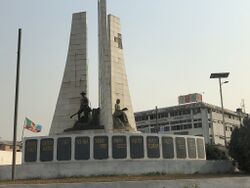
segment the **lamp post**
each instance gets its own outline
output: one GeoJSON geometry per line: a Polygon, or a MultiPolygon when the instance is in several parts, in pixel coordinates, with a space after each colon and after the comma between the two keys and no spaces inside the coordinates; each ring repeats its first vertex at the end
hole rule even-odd
{"type": "Polygon", "coordinates": [[[226,133],[225,117],[224,110],[223,100],[222,89],[222,85],[227,83],[230,81],[226,81],[222,82],[222,78],[226,78],[228,77],[230,73],[229,72],[225,72],[223,73],[213,73],[210,75],[210,79],[213,79],[218,78],[219,80],[219,82],[220,96],[221,102],[222,116],[222,120],[224,135],[224,139],[225,147],[227,146],[226,133]]]}

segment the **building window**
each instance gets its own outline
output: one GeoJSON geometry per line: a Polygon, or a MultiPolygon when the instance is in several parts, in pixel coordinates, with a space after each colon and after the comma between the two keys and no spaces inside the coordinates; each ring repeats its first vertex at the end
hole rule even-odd
{"type": "Polygon", "coordinates": [[[177,130],[177,126],[171,126],[171,130],[177,130]]]}
{"type": "Polygon", "coordinates": [[[193,114],[197,114],[201,112],[200,108],[195,108],[197,109],[193,109],[193,114]]]}
{"type": "Polygon", "coordinates": [[[185,126],[184,124],[184,129],[192,129],[192,124],[186,124],[185,126]]]}
{"type": "Polygon", "coordinates": [[[190,109],[187,109],[183,110],[183,115],[187,115],[191,113],[190,109]]]}
{"type": "Polygon", "coordinates": [[[194,123],[194,128],[201,128],[202,127],[202,123],[194,123]]]}
{"type": "Polygon", "coordinates": [[[167,127],[164,127],[164,131],[166,132],[170,131],[170,127],[169,126],[165,126],[167,127]]]}

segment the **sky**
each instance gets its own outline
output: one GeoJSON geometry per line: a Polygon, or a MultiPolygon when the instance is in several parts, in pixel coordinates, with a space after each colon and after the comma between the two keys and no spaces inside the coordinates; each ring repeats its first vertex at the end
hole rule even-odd
{"type": "MultiPolygon", "coordinates": [[[[215,72],[230,72],[229,83],[223,85],[223,91],[224,107],[233,110],[240,107],[244,98],[246,111],[250,112],[250,87],[248,87],[250,78],[250,0],[132,0],[107,0],[108,12],[121,18],[125,62],[129,85],[134,111],[138,111],[170,106],[178,104],[177,96],[192,93],[202,93],[204,102],[220,106],[219,86],[218,81],[209,79],[210,73],[215,72]]],[[[17,39],[18,28],[22,28],[22,41],[19,98],[18,115],[18,140],[21,138],[24,119],[28,117],[35,122],[43,125],[43,132],[34,134],[25,131],[24,136],[36,136],[47,135],[51,124],[60,87],[66,60],[69,38],[72,13],[87,11],[88,27],[88,52],[89,74],[89,97],[92,107],[97,107],[98,101],[98,75],[97,0],[0,0],[0,75],[0,139],[11,140],[13,135],[16,63],[17,39]]]]}

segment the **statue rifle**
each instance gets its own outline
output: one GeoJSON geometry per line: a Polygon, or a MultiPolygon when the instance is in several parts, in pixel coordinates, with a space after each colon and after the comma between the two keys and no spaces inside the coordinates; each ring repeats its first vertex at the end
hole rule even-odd
{"type": "Polygon", "coordinates": [[[72,118],[76,115],[78,114],[78,112],[74,114],[69,117],[72,118]]]}

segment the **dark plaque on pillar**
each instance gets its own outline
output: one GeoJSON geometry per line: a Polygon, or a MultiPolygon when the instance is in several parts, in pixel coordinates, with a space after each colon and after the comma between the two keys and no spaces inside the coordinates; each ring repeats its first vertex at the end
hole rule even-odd
{"type": "Polygon", "coordinates": [[[148,158],[159,158],[160,156],[159,141],[159,137],[155,136],[148,136],[147,139],[147,154],[148,158]]]}
{"type": "Polygon", "coordinates": [[[205,158],[204,145],[204,140],[200,138],[197,138],[197,143],[198,157],[200,159],[204,159],[205,158]]]}
{"type": "Polygon", "coordinates": [[[174,149],[173,138],[171,137],[162,137],[162,146],[163,158],[168,159],[170,159],[174,158],[174,149]]]}
{"type": "Polygon", "coordinates": [[[177,158],[184,159],[187,157],[186,154],[186,147],[185,138],[180,137],[176,137],[176,148],[177,158]]]}
{"type": "Polygon", "coordinates": [[[188,152],[188,157],[192,159],[195,158],[196,158],[196,147],[195,138],[187,138],[188,152]]]}
{"type": "Polygon", "coordinates": [[[76,137],[75,140],[75,160],[88,160],[90,157],[90,138],[88,137],[76,137]]]}
{"type": "Polygon", "coordinates": [[[46,139],[41,139],[40,144],[40,161],[44,162],[51,161],[53,160],[54,146],[54,140],[51,138],[44,138],[46,139]]]}
{"type": "Polygon", "coordinates": [[[127,158],[127,147],[126,136],[113,136],[112,139],[112,157],[115,159],[123,159],[127,158]]]}
{"type": "Polygon", "coordinates": [[[108,137],[106,136],[98,136],[94,137],[94,159],[99,159],[99,160],[103,159],[107,159],[108,157],[108,137]]]}
{"type": "Polygon", "coordinates": [[[29,139],[31,140],[26,140],[25,143],[25,150],[24,161],[27,162],[33,162],[37,161],[37,143],[38,143],[37,139],[29,139]]]}
{"type": "Polygon", "coordinates": [[[132,159],[137,159],[144,158],[144,146],[143,137],[141,136],[130,136],[130,155],[132,159]]]}
{"type": "Polygon", "coordinates": [[[61,137],[63,138],[58,138],[57,143],[57,160],[60,161],[64,161],[71,160],[71,138],[69,137],[61,137]]]}

